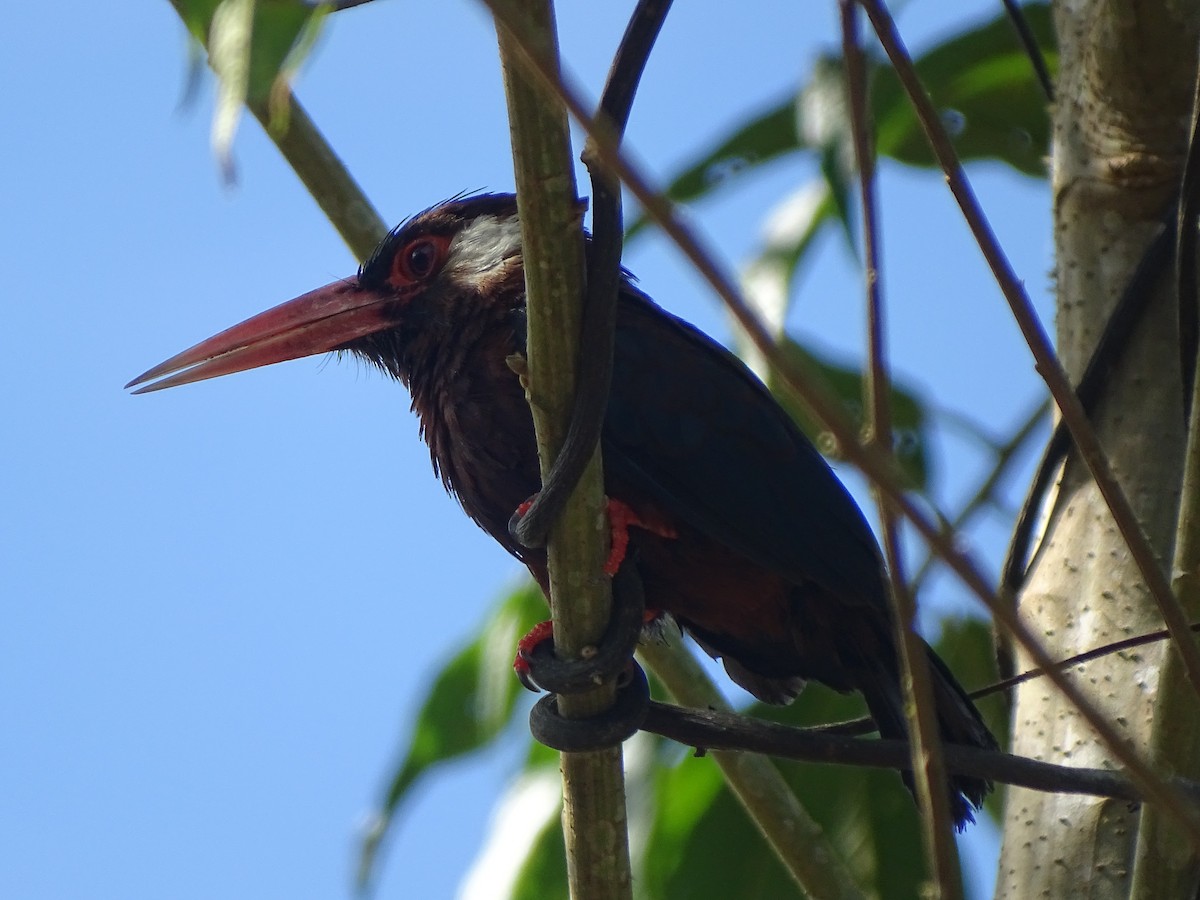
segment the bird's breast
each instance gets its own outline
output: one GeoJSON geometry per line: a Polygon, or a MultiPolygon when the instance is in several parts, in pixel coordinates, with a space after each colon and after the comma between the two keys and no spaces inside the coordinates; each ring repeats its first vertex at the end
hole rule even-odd
{"type": "Polygon", "coordinates": [[[509,367],[505,359],[517,350],[512,333],[501,331],[447,354],[425,384],[412,384],[414,404],[436,470],[448,490],[458,498],[466,513],[513,554],[521,556],[508,533],[508,521],[519,505],[540,489],[539,464],[531,414],[518,376],[509,367]]]}

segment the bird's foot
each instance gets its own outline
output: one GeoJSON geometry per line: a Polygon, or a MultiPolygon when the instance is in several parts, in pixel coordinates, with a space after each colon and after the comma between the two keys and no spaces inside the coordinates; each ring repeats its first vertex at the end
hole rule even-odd
{"type": "Polygon", "coordinates": [[[535,493],[517,506],[508,523],[508,533],[522,546],[544,546],[544,542],[540,536],[535,540],[524,533],[527,529],[521,526],[524,518],[529,511],[534,505],[541,493],[535,493]]]}
{"type": "MultiPolygon", "coordinates": [[[[677,531],[667,520],[651,511],[638,512],[628,504],[616,498],[606,498],[610,532],[610,550],[603,567],[604,574],[615,576],[627,554],[630,539],[629,528],[636,527],[668,539],[677,539],[677,531]]],[[[535,494],[519,504],[509,521],[508,530],[521,544],[529,546],[523,538],[521,524],[524,517],[534,505],[540,495],[535,494]]]]}
{"type": "Polygon", "coordinates": [[[510,523],[509,527],[511,531],[516,523],[520,521],[533,505],[539,495],[535,494],[519,504],[513,515],[510,519],[510,523]]]}
{"type": "Polygon", "coordinates": [[[523,685],[533,690],[547,690],[553,692],[538,702],[531,713],[530,724],[535,739],[559,751],[582,751],[614,746],[637,731],[644,719],[649,697],[645,675],[631,657],[645,623],[658,617],[659,613],[645,611],[640,579],[635,566],[625,566],[613,580],[613,615],[600,641],[594,646],[584,648],[576,660],[559,659],[555,653],[551,622],[543,622],[533,628],[519,643],[514,668],[523,685]],[[617,688],[614,706],[606,712],[583,719],[567,719],[558,712],[557,695],[587,692],[607,682],[614,682],[617,688]]]}
{"type": "MultiPolygon", "coordinates": [[[[513,668],[518,678],[527,689],[534,692],[572,693],[594,687],[605,680],[605,663],[610,656],[609,637],[620,638],[614,627],[617,623],[615,616],[599,646],[584,647],[579,661],[560,661],[555,654],[553,636],[553,623],[547,620],[536,624],[518,642],[513,668]],[[573,669],[577,666],[583,667],[578,674],[573,669]]],[[[661,610],[644,610],[640,627],[634,640],[648,634],[653,640],[663,640],[660,633],[667,619],[661,610]]],[[[612,649],[612,656],[625,647],[625,641],[620,641],[612,649]]],[[[619,682],[624,673],[617,676],[619,682]]]]}
{"type": "Polygon", "coordinates": [[[676,529],[665,520],[646,514],[640,514],[630,506],[619,499],[608,498],[607,505],[610,527],[610,551],[603,568],[604,572],[611,576],[615,576],[625,558],[628,548],[630,527],[638,527],[665,538],[674,539],[678,536],[676,529]]]}
{"type": "Polygon", "coordinates": [[[553,653],[553,622],[548,620],[537,623],[518,641],[516,654],[513,664],[513,668],[522,685],[532,692],[540,692],[542,689],[532,674],[534,654],[539,652],[540,647],[543,651],[549,644],[549,651],[553,653]]]}

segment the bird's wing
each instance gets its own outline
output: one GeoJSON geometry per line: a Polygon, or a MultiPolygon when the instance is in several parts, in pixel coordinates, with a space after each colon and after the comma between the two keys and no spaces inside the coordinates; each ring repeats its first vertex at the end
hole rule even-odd
{"type": "Polygon", "coordinates": [[[603,438],[605,469],[612,480],[634,493],[650,498],[664,511],[795,583],[814,582],[848,602],[885,603],[883,572],[876,543],[858,507],[813,446],[757,379],[738,359],[695,328],[669,314],[627,284],[621,296],[615,343],[614,373],[603,438]]]}

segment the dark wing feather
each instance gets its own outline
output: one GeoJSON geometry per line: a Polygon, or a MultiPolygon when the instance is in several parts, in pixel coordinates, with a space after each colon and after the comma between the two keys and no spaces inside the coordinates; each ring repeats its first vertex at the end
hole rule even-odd
{"type": "Polygon", "coordinates": [[[817,583],[845,602],[886,604],[886,589],[877,545],[857,505],[817,451],[761,383],[736,357],[688,324],[667,313],[627,284],[620,297],[615,342],[614,374],[603,436],[604,463],[610,482],[627,487],[633,495],[649,497],[667,513],[795,583],[817,583]]]}

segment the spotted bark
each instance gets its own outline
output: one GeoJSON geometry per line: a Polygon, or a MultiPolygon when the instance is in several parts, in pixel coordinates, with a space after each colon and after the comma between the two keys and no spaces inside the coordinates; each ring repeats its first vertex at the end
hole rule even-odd
{"type": "MultiPolygon", "coordinates": [[[[1183,162],[1194,73],[1200,8],[1195,3],[1080,0],[1055,4],[1061,59],[1053,121],[1053,187],[1059,351],[1073,377],[1079,378],[1110,312],[1173,199],[1183,162]]],[[[1084,464],[1071,458],[1047,507],[1047,522],[1018,611],[1057,658],[1161,627],[1161,618],[1084,464]]],[[[1102,443],[1161,560],[1170,564],[1182,472],[1184,433],[1173,289],[1168,271],[1144,298],[1146,309],[1094,418],[1102,443]]],[[[1129,897],[1140,812],[1118,801],[1011,789],[1007,796],[997,898],[1129,897]]],[[[1112,766],[1111,756],[1072,706],[1046,682],[1034,681],[1018,690],[1014,711],[1014,753],[1077,766],[1112,766]]],[[[1148,756],[1162,647],[1146,647],[1077,666],[1071,675],[1107,716],[1148,756]]]]}

